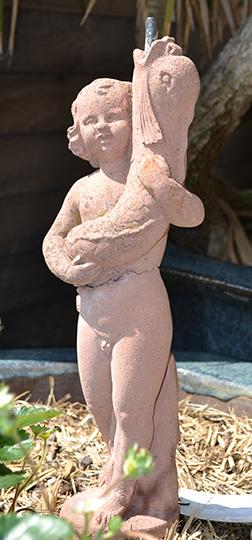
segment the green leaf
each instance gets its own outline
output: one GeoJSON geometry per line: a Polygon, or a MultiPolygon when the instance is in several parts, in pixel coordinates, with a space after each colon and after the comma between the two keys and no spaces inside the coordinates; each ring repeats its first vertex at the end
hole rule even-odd
{"type": "Polygon", "coordinates": [[[5,446],[11,446],[17,444],[17,439],[21,441],[29,439],[30,437],[29,433],[24,430],[19,430],[15,433],[15,437],[13,436],[6,436],[0,435],[0,448],[4,447],[5,446]]]}
{"type": "Polygon", "coordinates": [[[29,515],[29,514],[18,516],[15,514],[9,514],[7,515],[0,516],[0,540],[72,540],[73,536],[73,530],[70,524],[66,521],[55,516],[45,516],[38,514],[29,515]]]}
{"type": "Polygon", "coordinates": [[[13,487],[17,485],[27,476],[26,473],[18,473],[14,472],[3,464],[0,464],[0,489],[7,489],[11,487],[13,487]]]}
{"type": "Polygon", "coordinates": [[[102,540],[104,535],[104,532],[101,530],[100,530],[96,532],[95,536],[95,540],[102,540]]]}
{"type": "Polygon", "coordinates": [[[15,429],[15,420],[13,416],[12,408],[13,402],[13,395],[9,391],[8,387],[4,385],[0,385],[0,433],[5,434],[3,435],[8,435],[12,434],[15,429]]]}
{"type": "Polygon", "coordinates": [[[7,445],[0,448],[0,462],[6,462],[17,461],[22,459],[27,455],[29,454],[33,447],[33,442],[31,439],[27,439],[17,444],[7,445]]]}
{"type": "Polygon", "coordinates": [[[0,435],[0,448],[4,447],[5,446],[10,446],[16,444],[16,442],[14,438],[10,436],[8,436],[0,435]]]}
{"type": "Polygon", "coordinates": [[[119,516],[113,516],[110,520],[108,524],[108,528],[109,532],[114,533],[112,534],[117,534],[120,530],[123,522],[121,517],[119,516]]]}
{"type": "Polygon", "coordinates": [[[0,463],[0,477],[7,474],[12,473],[12,470],[10,469],[5,465],[0,463]]]}
{"type": "Polygon", "coordinates": [[[0,433],[4,434],[5,435],[12,435],[14,432],[15,434],[15,418],[14,420],[11,414],[9,414],[3,415],[0,410],[0,433]]]}
{"type": "Polygon", "coordinates": [[[25,479],[27,475],[24,473],[13,473],[9,475],[6,475],[3,477],[0,476],[0,489],[6,489],[17,486],[18,485],[25,479]]]}
{"type": "Polygon", "coordinates": [[[31,428],[34,434],[38,437],[46,440],[55,430],[49,429],[46,427],[39,424],[37,425],[31,426],[31,428]]]}
{"type": "Polygon", "coordinates": [[[17,519],[17,515],[13,513],[11,513],[7,515],[0,515],[0,540],[5,540],[5,536],[8,531],[15,525],[17,519]]]}
{"type": "Polygon", "coordinates": [[[10,393],[8,387],[4,385],[1,385],[0,388],[0,409],[5,408],[10,405],[12,404],[13,398],[13,394],[10,393]]]}
{"type": "Polygon", "coordinates": [[[146,475],[153,470],[153,459],[151,453],[147,450],[143,448],[139,449],[137,444],[136,444],[129,448],[126,454],[123,468],[124,474],[126,478],[132,478],[136,479],[146,475]]]}
{"type": "Polygon", "coordinates": [[[47,409],[40,407],[32,407],[24,406],[18,409],[15,409],[16,420],[18,428],[29,426],[43,422],[48,420],[63,413],[55,409],[47,409]]]}

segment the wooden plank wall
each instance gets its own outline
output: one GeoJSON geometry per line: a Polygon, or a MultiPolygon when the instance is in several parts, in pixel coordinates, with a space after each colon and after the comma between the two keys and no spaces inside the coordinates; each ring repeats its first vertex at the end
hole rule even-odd
{"type": "MultiPolygon", "coordinates": [[[[84,28],[79,27],[82,14],[79,1],[61,0],[43,1],[27,0],[22,2],[18,17],[15,52],[10,68],[4,62],[0,62],[0,80],[1,84],[0,101],[1,120],[0,125],[1,166],[0,171],[0,216],[1,224],[0,247],[0,315],[4,329],[0,336],[0,347],[35,347],[70,346],[74,345],[76,317],[73,288],[62,283],[49,273],[41,255],[41,242],[56,214],[68,189],[75,180],[90,171],[90,167],[70,153],[67,148],[66,129],[71,123],[70,105],[80,88],[95,78],[105,76],[127,80],[131,79],[135,29],[135,1],[120,2],[113,0],[100,0],[94,14],[90,16],[84,28]]],[[[10,20],[10,7],[5,9],[4,29],[8,29],[10,20]]]]}

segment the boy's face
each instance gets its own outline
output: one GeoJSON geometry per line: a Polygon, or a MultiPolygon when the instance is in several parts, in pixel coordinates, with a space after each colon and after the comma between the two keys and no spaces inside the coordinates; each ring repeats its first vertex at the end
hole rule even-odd
{"type": "Polygon", "coordinates": [[[117,159],[123,156],[127,149],[131,136],[131,123],[128,111],[126,105],[126,98],[122,99],[122,95],[118,96],[117,92],[113,89],[109,89],[106,95],[100,95],[92,90],[88,91],[88,96],[84,94],[82,100],[78,105],[78,109],[77,113],[81,134],[87,153],[99,162],[117,159]]]}

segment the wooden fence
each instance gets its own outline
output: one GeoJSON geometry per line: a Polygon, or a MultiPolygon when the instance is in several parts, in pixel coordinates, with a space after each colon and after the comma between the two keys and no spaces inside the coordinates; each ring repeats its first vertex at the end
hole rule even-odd
{"type": "MultiPolygon", "coordinates": [[[[66,129],[71,123],[70,105],[79,90],[93,79],[104,76],[129,80],[131,76],[135,31],[135,1],[120,2],[100,0],[84,27],[80,27],[82,13],[79,1],[63,0],[42,1],[28,0],[22,2],[18,15],[15,52],[10,67],[4,61],[0,63],[1,92],[0,97],[1,120],[0,125],[1,156],[0,179],[0,217],[1,221],[0,258],[0,316],[4,329],[0,337],[0,347],[23,347],[66,346],[74,344],[75,326],[74,289],[60,282],[49,273],[41,254],[41,243],[57,212],[67,191],[75,180],[90,171],[90,167],[67,150],[66,129]]],[[[11,8],[10,3],[5,10],[4,35],[8,34],[11,8]]]]}

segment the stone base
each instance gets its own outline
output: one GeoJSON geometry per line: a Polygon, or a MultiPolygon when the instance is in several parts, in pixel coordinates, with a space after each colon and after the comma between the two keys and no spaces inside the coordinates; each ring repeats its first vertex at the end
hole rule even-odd
{"type": "MultiPolygon", "coordinates": [[[[169,528],[176,519],[172,523],[153,516],[141,515],[135,515],[124,522],[123,531],[136,531],[141,533],[147,533],[154,536],[159,539],[165,537],[166,530],[169,528]]],[[[120,538],[124,538],[122,535],[120,538]]]]}
{"type": "MultiPolygon", "coordinates": [[[[136,531],[150,534],[158,538],[164,538],[167,529],[178,519],[178,515],[171,516],[169,519],[162,519],[154,516],[144,515],[130,515],[126,513],[122,531],[136,531]]],[[[94,488],[82,493],[80,493],[67,499],[63,505],[60,514],[60,516],[71,522],[77,532],[81,532],[83,530],[84,522],[83,516],[73,510],[74,505],[79,501],[83,501],[103,496],[102,495],[102,488],[94,488]]],[[[97,531],[92,526],[92,521],[90,527],[90,534],[94,535],[97,531]]],[[[120,536],[115,537],[119,540],[122,540],[127,537],[120,533],[120,536]]]]}

